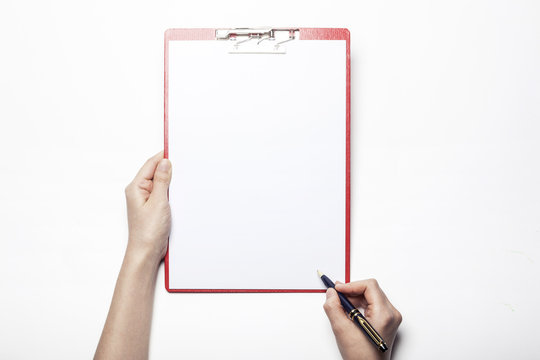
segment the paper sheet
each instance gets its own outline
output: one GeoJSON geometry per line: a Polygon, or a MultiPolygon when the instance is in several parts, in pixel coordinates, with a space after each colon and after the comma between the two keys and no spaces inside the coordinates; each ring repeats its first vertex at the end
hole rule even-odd
{"type": "Polygon", "coordinates": [[[317,268],[343,282],[345,275],[346,123],[346,42],[325,40],[290,41],[285,55],[267,54],[229,54],[227,41],[169,41],[169,96],[168,101],[169,157],[173,165],[173,176],[169,194],[173,221],[169,244],[169,288],[174,289],[324,289],[316,272],[317,268]]]}

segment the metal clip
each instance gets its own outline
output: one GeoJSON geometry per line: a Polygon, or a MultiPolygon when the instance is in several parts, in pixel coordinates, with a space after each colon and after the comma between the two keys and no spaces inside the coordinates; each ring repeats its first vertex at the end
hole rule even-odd
{"type": "Polygon", "coordinates": [[[299,29],[263,28],[238,28],[234,29],[220,29],[216,30],[216,40],[226,40],[231,41],[232,45],[228,53],[261,53],[286,54],[286,49],[282,44],[296,39],[299,29]]]}

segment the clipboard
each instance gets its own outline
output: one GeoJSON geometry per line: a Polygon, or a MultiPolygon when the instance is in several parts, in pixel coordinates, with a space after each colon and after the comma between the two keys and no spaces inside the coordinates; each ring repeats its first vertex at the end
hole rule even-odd
{"type": "Polygon", "coordinates": [[[233,292],[282,292],[299,293],[322,292],[326,290],[317,275],[318,268],[338,279],[350,282],[350,36],[347,28],[254,28],[208,29],[170,29],[165,32],[164,111],[164,154],[173,164],[173,176],[169,192],[172,215],[172,228],[165,260],[165,288],[170,292],[228,293],[233,292]]]}

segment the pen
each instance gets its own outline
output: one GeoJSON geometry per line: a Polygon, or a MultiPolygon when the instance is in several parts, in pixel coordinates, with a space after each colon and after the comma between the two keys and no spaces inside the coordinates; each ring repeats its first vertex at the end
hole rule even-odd
{"type": "MultiPolygon", "coordinates": [[[[359,311],[352,304],[345,296],[336,290],[339,297],[344,310],[355,324],[362,329],[364,333],[368,336],[381,352],[385,352],[388,348],[386,344],[382,338],[359,311]]],[[[335,285],[328,277],[317,270],[319,276],[326,287],[335,289],[335,285]]]]}

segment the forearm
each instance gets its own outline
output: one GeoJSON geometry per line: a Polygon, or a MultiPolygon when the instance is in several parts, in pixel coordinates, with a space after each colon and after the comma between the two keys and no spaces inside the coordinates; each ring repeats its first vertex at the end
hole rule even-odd
{"type": "Polygon", "coordinates": [[[95,359],[115,359],[119,358],[134,359],[148,359],[149,342],[155,286],[159,262],[139,251],[135,251],[128,246],[118,278],[106,322],[95,355],[95,359]]]}

